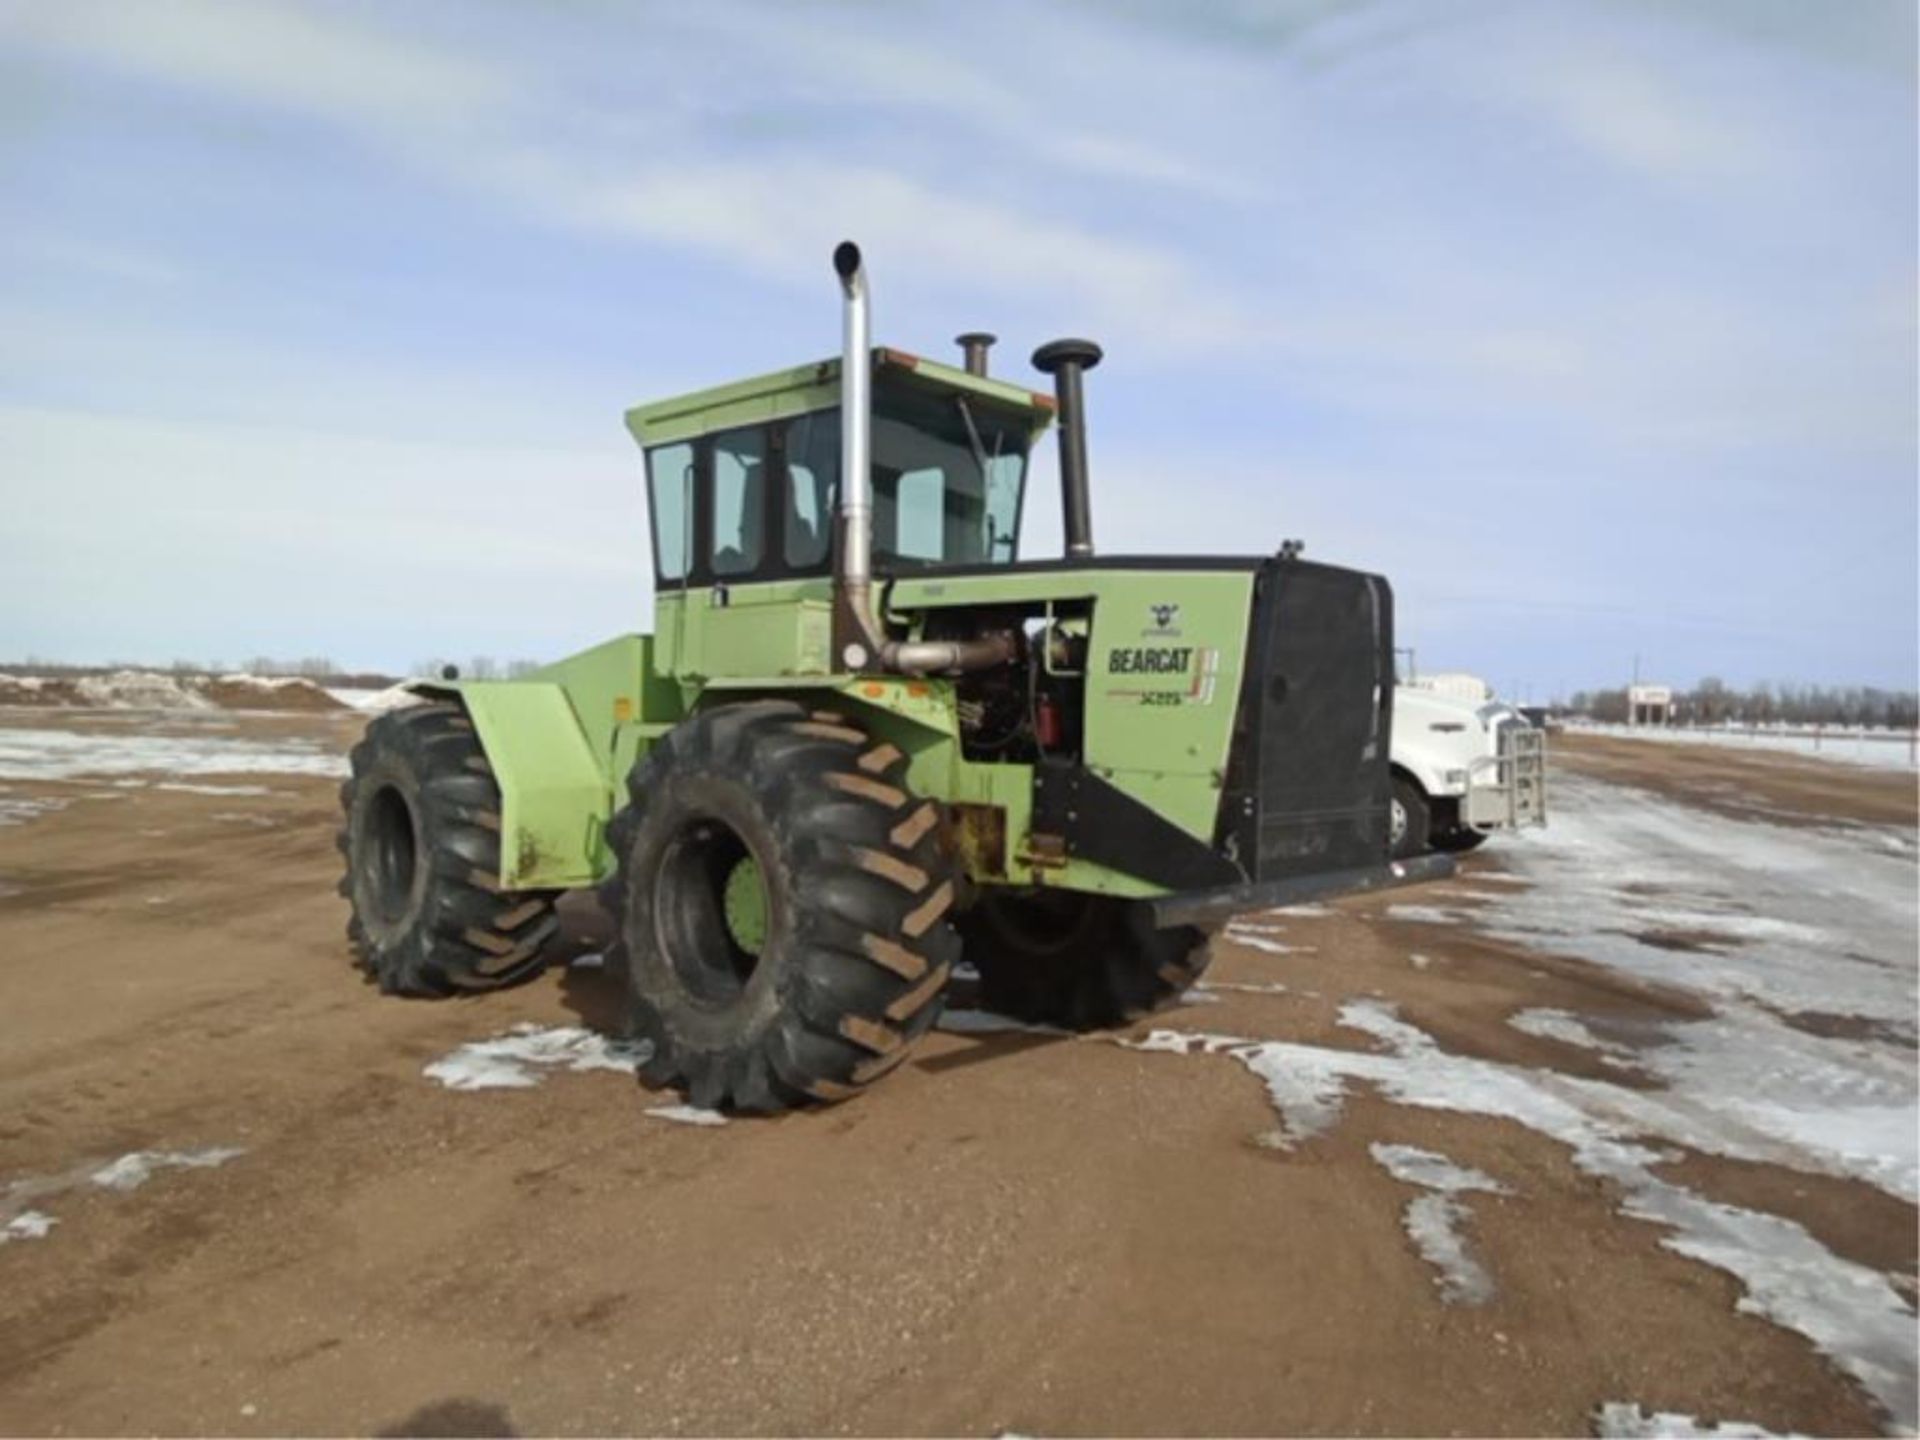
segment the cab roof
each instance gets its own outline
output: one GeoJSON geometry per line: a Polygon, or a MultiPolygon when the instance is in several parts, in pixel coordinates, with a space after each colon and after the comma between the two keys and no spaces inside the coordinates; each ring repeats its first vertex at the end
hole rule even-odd
{"type": "MultiPolygon", "coordinates": [[[[744,425],[830,408],[840,402],[841,359],[836,358],[769,373],[630,408],[625,415],[627,427],[642,447],[677,442],[744,425]]],[[[1015,411],[1026,418],[1035,437],[1053,420],[1056,404],[1050,395],[891,348],[875,348],[876,381],[891,380],[965,395],[999,409],[1015,411]]]]}

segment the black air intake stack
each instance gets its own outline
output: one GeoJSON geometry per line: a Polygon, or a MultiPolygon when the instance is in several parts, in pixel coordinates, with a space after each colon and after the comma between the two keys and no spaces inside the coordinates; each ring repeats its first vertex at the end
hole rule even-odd
{"type": "Polygon", "coordinates": [[[1098,364],[1104,355],[1100,347],[1089,340],[1066,338],[1047,343],[1033,352],[1032,363],[1037,370],[1054,375],[1057,406],[1065,549],[1068,558],[1091,557],[1093,551],[1082,373],[1098,364]]]}
{"type": "Polygon", "coordinates": [[[967,332],[956,337],[956,342],[962,349],[964,370],[971,375],[985,377],[988,373],[988,352],[997,339],[995,335],[985,332],[967,332]]]}

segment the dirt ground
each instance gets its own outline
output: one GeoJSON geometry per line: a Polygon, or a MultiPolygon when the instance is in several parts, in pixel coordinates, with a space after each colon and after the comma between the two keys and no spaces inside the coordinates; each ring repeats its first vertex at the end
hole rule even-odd
{"type": "MultiPolygon", "coordinates": [[[[1361,1085],[1333,1128],[1289,1151],[1270,1144],[1276,1114],[1258,1079],[1230,1058],[1142,1053],[1104,1036],[939,1032],[895,1075],[852,1104],[769,1120],[680,1125],[646,1112],[669,1101],[616,1072],[551,1073],[533,1088],[457,1092],[422,1076],[424,1065],[515,1024],[610,1026],[619,1006],[603,971],[563,966],[513,992],[438,1004],[382,999],[347,963],[336,880],[334,779],[273,773],[192,778],[199,791],[81,779],[7,782],[5,799],[64,803],[0,829],[0,1186],[34,1181],[52,1232],[0,1247],[0,1433],[191,1433],[1589,1434],[1604,1400],[1816,1434],[1878,1433],[1887,1415],[1802,1335],[1737,1308],[1743,1288],[1728,1272],[1677,1253],[1556,1142],[1513,1121],[1399,1105],[1361,1085]],[[1445,1304],[1402,1219],[1413,1191],[1374,1161],[1373,1143],[1420,1145],[1497,1177],[1508,1193],[1475,1195],[1465,1235],[1496,1287],[1482,1306],[1445,1304]],[[219,1167],[168,1169],[135,1191],[68,1181],[125,1154],[240,1149],[219,1167]]],[[[1618,1031],[1700,1014],[1697,995],[1479,933],[1389,913],[1407,895],[1375,897],[1273,922],[1288,951],[1222,939],[1205,994],[1158,1025],[1363,1051],[1340,1006],[1385,1000],[1449,1051],[1570,1077],[1623,1078],[1589,1050],[1514,1029],[1507,1017],[1529,1007],[1571,1012],[1618,1031]]],[[[1800,759],[1587,741],[1561,747],[1571,770],[1657,789],[1686,803],[1805,824],[1914,825],[1913,779],[1800,759]]],[[[1664,1173],[1716,1199],[1795,1219],[1836,1254],[1896,1277],[1912,1303],[1914,1208],[1859,1180],[1674,1151],[1664,1173]]],[[[1520,840],[1490,845],[1419,902],[1473,911],[1520,840]]],[[[350,743],[355,716],[230,720],[238,736],[350,743]]],[[[40,715],[0,723],[124,730],[138,721],[40,715]]],[[[599,917],[576,908],[570,950],[592,950],[599,917]]]]}

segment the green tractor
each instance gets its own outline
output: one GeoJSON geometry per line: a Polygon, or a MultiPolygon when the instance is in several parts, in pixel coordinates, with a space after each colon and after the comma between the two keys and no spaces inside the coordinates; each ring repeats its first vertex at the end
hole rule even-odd
{"type": "Polygon", "coordinates": [[[355,749],[343,799],[349,934],[361,965],[389,993],[435,996],[507,986],[540,969],[564,891],[597,886],[620,937],[606,960],[624,973],[646,1083],[682,1087],[694,1105],[763,1111],[850,1096],[900,1064],[935,1020],[956,963],[976,968],[983,1005],[1018,1018],[1076,1029],[1117,1025],[1177,998],[1202,973],[1211,931],[1235,913],[1436,877],[1450,860],[1389,861],[1392,593],[1382,577],[1308,562],[1291,543],[1269,557],[1095,557],[1091,526],[1081,377],[1102,355],[1089,341],[1053,341],[1032,358],[1055,382],[1050,396],[987,374],[988,335],[965,335],[959,367],[872,345],[860,250],[844,242],[832,257],[844,300],[841,356],[630,410],[626,423],[645,452],[656,584],[655,633],[623,636],[514,681],[416,681],[423,702],[377,718],[355,749]],[[1017,547],[1030,451],[1057,424],[1066,555],[1021,561],[1017,547]]]}

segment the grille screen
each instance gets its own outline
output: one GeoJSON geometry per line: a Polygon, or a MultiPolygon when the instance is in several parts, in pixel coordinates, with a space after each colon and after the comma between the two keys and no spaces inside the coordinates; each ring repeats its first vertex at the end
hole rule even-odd
{"type": "Polygon", "coordinates": [[[1389,744],[1393,687],[1392,597],[1384,578],[1293,560],[1268,562],[1258,576],[1247,676],[1244,680],[1223,823],[1223,840],[1254,879],[1262,880],[1384,862],[1388,850],[1389,744]]]}

